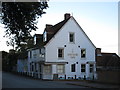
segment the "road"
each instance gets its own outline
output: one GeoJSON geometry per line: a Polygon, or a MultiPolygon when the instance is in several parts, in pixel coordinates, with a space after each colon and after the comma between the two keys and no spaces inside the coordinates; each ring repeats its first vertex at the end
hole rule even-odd
{"type": "Polygon", "coordinates": [[[74,85],[70,85],[67,83],[71,81],[49,81],[37,80],[32,78],[16,75],[11,73],[3,72],[2,77],[2,88],[88,88],[86,87],[78,86],[74,85]]]}

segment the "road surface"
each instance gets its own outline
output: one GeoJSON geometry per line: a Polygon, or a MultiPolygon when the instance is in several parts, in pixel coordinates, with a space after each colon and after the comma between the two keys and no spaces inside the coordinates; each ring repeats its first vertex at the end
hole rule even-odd
{"type": "Polygon", "coordinates": [[[70,85],[67,83],[71,81],[49,81],[37,80],[32,78],[16,75],[11,73],[3,72],[2,77],[2,88],[88,88],[86,87],[78,86],[74,85],[70,85]]]}

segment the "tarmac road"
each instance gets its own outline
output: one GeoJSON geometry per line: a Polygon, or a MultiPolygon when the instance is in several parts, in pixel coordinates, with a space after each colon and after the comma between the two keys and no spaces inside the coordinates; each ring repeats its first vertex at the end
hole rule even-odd
{"type": "Polygon", "coordinates": [[[86,88],[88,87],[79,86],[73,85],[66,84],[69,82],[63,81],[48,81],[38,80],[27,77],[16,75],[11,73],[3,72],[2,75],[2,88],[83,88],[81,89],[86,88]]]}

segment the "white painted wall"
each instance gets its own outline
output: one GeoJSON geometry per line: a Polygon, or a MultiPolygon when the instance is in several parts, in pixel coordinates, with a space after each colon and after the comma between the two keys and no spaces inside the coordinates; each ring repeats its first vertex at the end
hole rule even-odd
{"type": "MultiPolygon", "coordinates": [[[[42,52],[40,55],[39,50],[40,49],[35,49],[29,51],[28,52],[28,61],[31,62],[33,61],[34,62],[42,61],[45,60],[45,57],[42,56],[42,52]],[[30,51],[32,52],[32,57],[30,59],[30,51]]],[[[44,55],[44,51],[43,47],[41,51],[43,52],[44,55]]]]}
{"type": "Polygon", "coordinates": [[[95,61],[95,48],[91,42],[89,40],[81,29],[74,20],[75,19],[71,18],[69,20],[55,36],[50,41],[45,47],[46,49],[46,62],[68,62],[68,64],[66,64],[65,69],[66,75],[69,76],[69,75],[72,76],[76,75],[79,76],[80,74],[81,68],[81,64],[85,64],[88,61],[95,61]],[[69,32],[74,32],[75,34],[75,44],[71,44],[69,41],[69,32]],[[58,56],[58,48],[64,48],[64,59],[60,60],[57,56],[58,56]],[[86,57],[85,59],[81,59],[81,48],[85,48],[86,50],[86,57]],[[78,64],[76,64],[77,71],[75,72],[71,72],[71,64],[77,63],[75,62],[78,62],[78,64]],[[77,56],[73,59],[74,58],[69,58],[71,57],[67,55],[72,52],[73,49],[73,52],[78,54],[78,56],[77,56]],[[63,46],[66,45],[66,47],[63,46]],[[78,47],[79,45],[80,47],[80,48],[78,47]]]}

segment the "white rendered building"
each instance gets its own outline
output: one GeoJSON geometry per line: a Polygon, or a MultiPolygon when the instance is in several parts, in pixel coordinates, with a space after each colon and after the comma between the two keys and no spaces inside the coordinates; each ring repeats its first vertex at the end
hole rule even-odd
{"type": "Polygon", "coordinates": [[[72,15],[71,17],[69,13],[66,13],[64,16],[64,20],[55,25],[46,25],[46,27],[42,35],[34,35],[34,41],[35,47],[28,50],[28,70],[29,74],[35,77],[37,77],[41,79],[84,79],[82,78],[91,79],[96,78],[96,70],[95,51],[96,48],[89,38],[85,33],[78,23],[76,21],[72,15]]]}

